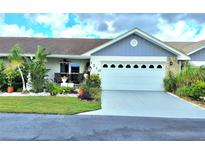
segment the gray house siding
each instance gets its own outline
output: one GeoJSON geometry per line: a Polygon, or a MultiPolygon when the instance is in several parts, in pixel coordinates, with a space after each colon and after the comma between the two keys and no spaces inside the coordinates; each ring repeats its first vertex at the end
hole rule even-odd
{"type": "Polygon", "coordinates": [[[105,48],[99,51],[92,54],[94,56],[164,56],[168,57],[175,56],[175,55],[168,51],[154,44],[153,43],[138,36],[133,34],[134,35],[132,35],[105,48]],[[136,47],[132,47],[130,44],[130,42],[132,39],[136,39],[138,41],[138,45],[136,47]]]}
{"type": "Polygon", "coordinates": [[[202,49],[190,55],[191,59],[191,61],[205,61],[205,48],[203,49],[202,49]]]}

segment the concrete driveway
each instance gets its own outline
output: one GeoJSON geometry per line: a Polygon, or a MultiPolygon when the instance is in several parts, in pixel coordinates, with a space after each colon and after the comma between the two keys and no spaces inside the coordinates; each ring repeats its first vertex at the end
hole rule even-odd
{"type": "Polygon", "coordinates": [[[183,101],[183,100],[164,92],[156,92],[134,91],[103,91],[102,94],[102,109],[97,111],[90,112],[84,113],[82,114],[93,115],[110,115],[131,116],[154,117],[159,117],[180,118],[205,118],[205,110],[189,103],[187,101],[183,101]]]}

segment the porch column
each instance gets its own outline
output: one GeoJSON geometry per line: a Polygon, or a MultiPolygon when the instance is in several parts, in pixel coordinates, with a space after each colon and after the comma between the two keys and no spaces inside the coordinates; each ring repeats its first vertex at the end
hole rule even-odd
{"type": "Polygon", "coordinates": [[[180,59],[178,62],[179,67],[178,65],[179,69],[179,73],[181,70],[182,63],[180,59]]]}
{"type": "Polygon", "coordinates": [[[71,63],[73,62],[69,62],[69,67],[68,65],[69,69],[69,74],[71,74],[71,63]]]}

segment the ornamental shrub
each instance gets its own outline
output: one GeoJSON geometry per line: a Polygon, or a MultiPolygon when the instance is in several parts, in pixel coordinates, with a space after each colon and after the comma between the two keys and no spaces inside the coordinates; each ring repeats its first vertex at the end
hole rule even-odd
{"type": "Polygon", "coordinates": [[[187,66],[180,72],[176,75],[177,85],[177,87],[190,86],[194,83],[196,83],[198,81],[205,81],[205,67],[203,66],[200,67],[189,65],[187,66]]]}
{"type": "Polygon", "coordinates": [[[90,88],[90,91],[89,91],[91,95],[96,101],[100,102],[101,100],[101,89],[99,88],[90,88]]]}
{"type": "Polygon", "coordinates": [[[96,88],[100,88],[101,84],[101,80],[99,74],[91,74],[90,77],[86,78],[86,83],[88,86],[96,88]]]}
{"type": "Polygon", "coordinates": [[[191,91],[190,87],[186,86],[182,86],[184,87],[177,88],[176,93],[176,95],[184,97],[185,95],[186,97],[190,95],[190,91],[191,91]]]}
{"type": "Polygon", "coordinates": [[[176,85],[177,83],[176,77],[171,71],[167,73],[169,74],[165,77],[164,82],[164,87],[166,91],[171,92],[175,92],[177,87],[176,85]]]}
{"type": "Polygon", "coordinates": [[[60,94],[69,94],[73,92],[73,88],[67,87],[60,87],[60,94]]]}
{"type": "Polygon", "coordinates": [[[60,93],[60,85],[56,84],[57,83],[50,82],[49,84],[48,82],[47,90],[50,94],[51,96],[55,96],[60,93]]]}
{"type": "Polygon", "coordinates": [[[193,98],[191,99],[199,100],[203,98],[201,97],[205,97],[205,82],[199,81],[193,84],[192,85],[190,88],[189,97],[193,98]]]}
{"type": "Polygon", "coordinates": [[[59,84],[51,82],[49,84],[48,82],[47,89],[48,93],[49,92],[51,96],[56,96],[58,94],[68,94],[73,92],[73,89],[69,87],[61,87],[59,84]]]}

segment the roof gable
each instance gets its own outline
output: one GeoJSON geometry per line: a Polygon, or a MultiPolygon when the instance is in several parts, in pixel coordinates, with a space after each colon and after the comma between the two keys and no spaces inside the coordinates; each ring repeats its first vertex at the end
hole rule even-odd
{"type": "Polygon", "coordinates": [[[94,53],[100,50],[117,42],[133,34],[139,35],[141,37],[157,45],[174,54],[178,56],[176,57],[180,60],[189,60],[190,58],[188,56],[174,48],[161,41],[154,37],[149,35],[146,33],[136,28],[132,30],[127,32],[128,33],[125,33],[116,38],[105,43],[104,44],[97,47],[83,54],[84,55],[89,56],[94,53]]]}
{"type": "Polygon", "coordinates": [[[135,34],[133,34],[113,44],[95,52],[92,54],[90,55],[95,56],[153,56],[166,57],[170,57],[175,56],[174,54],[164,49],[141,37],[135,34]],[[137,45],[133,47],[131,44],[132,40],[136,40],[137,41],[137,45]]]}

